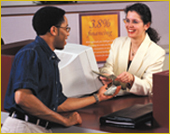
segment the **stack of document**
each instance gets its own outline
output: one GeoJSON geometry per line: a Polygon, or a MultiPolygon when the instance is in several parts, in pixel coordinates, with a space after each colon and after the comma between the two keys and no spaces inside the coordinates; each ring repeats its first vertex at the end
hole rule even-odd
{"type": "Polygon", "coordinates": [[[137,104],[133,106],[117,111],[112,113],[111,114],[100,117],[100,123],[103,125],[109,125],[117,127],[134,128],[138,127],[138,126],[143,124],[149,121],[152,121],[153,117],[152,115],[153,111],[153,108],[152,103],[148,103],[150,104],[144,104],[146,105],[141,104],[137,104]]]}

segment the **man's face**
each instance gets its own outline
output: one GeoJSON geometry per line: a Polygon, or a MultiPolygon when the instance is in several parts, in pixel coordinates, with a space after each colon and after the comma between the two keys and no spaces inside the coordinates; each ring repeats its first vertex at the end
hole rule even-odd
{"type": "Polygon", "coordinates": [[[66,42],[68,35],[69,37],[69,32],[67,30],[68,25],[68,21],[65,15],[64,17],[64,21],[60,26],[59,28],[58,26],[58,35],[56,35],[55,42],[54,46],[55,44],[55,49],[62,49],[60,50],[64,49],[64,46],[68,43],[66,42]]]}

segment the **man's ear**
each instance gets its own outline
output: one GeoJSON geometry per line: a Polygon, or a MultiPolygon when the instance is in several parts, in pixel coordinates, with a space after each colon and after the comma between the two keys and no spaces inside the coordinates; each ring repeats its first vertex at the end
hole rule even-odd
{"type": "Polygon", "coordinates": [[[53,25],[50,29],[50,33],[53,35],[57,35],[58,33],[58,29],[54,26],[53,25]]]}

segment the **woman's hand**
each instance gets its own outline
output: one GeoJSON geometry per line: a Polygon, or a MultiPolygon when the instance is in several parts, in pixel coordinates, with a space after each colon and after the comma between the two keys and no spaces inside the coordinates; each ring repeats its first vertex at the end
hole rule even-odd
{"type": "Polygon", "coordinates": [[[117,79],[116,77],[115,81],[119,81],[123,83],[132,83],[130,82],[134,81],[134,79],[133,75],[127,72],[124,72],[117,76],[117,79]]]}
{"type": "MultiPolygon", "coordinates": [[[[99,80],[105,85],[105,84],[108,85],[111,83],[112,83],[112,79],[109,79],[105,77],[99,76],[99,80]]],[[[111,74],[103,74],[109,76],[111,74]]]]}

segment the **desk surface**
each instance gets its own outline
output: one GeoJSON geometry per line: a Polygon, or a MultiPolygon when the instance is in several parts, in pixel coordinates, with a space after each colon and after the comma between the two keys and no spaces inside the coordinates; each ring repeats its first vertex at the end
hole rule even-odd
{"type": "MultiPolygon", "coordinates": [[[[107,114],[117,111],[121,109],[129,107],[136,104],[143,104],[152,103],[152,97],[142,97],[131,95],[126,96],[116,97],[110,100],[104,101],[97,104],[94,104],[84,108],[77,110],[81,116],[82,118],[83,123],[81,125],[77,125],[72,127],[69,129],[67,130],[73,133],[76,132],[83,132],[79,129],[87,129],[88,132],[89,129],[94,130],[97,132],[101,132],[118,133],[158,133],[169,132],[168,128],[164,128],[156,127],[152,128],[147,126],[136,129],[122,128],[107,126],[101,126],[99,120],[100,117],[107,114]],[[78,128],[77,131],[75,129],[78,128]],[[71,130],[73,130],[74,128],[74,131],[71,130]]],[[[55,128],[53,132],[57,132],[57,128],[55,128]]]]}

